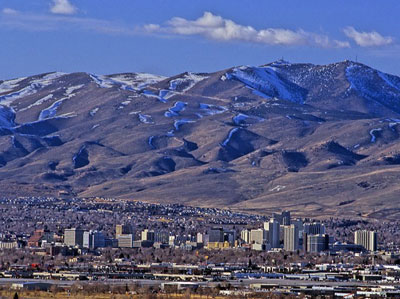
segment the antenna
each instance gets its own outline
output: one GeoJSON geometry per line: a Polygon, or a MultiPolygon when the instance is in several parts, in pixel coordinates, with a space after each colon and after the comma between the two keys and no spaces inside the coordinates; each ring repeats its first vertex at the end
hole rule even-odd
{"type": "Polygon", "coordinates": [[[358,62],[358,55],[356,53],[356,62],[358,62]]]}

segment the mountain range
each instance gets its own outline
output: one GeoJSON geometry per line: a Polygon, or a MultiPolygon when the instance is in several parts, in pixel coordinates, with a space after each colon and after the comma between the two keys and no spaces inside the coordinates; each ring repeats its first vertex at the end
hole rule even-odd
{"type": "Polygon", "coordinates": [[[169,78],[145,73],[128,73],[109,75],[98,75],[86,73],[50,73],[4,81],[0,81],[0,188],[2,196],[62,196],[119,198],[160,203],[178,203],[196,206],[226,208],[246,212],[267,213],[288,209],[300,216],[327,217],[361,217],[398,219],[400,213],[399,200],[400,184],[400,78],[374,69],[357,62],[347,61],[326,65],[295,63],[280,60],[265,65],[234,67],[212,73],[183,73],[169,78]]]}

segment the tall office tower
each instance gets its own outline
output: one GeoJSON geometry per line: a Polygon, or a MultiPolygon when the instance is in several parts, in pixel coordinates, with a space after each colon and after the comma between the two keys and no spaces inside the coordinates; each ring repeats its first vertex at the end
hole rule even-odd
{"type": "Polygon", "coordinates": [[[105,238],[102,232],[94,231],[90,230],[92,231],[85,231],[83,235],[83,247],[86,248],[92,249],[101,248],[105,247],[105,238]]]}
{"type": "Polygon", "coordinates": [[[250,231],[250,243],[255,244],[265,244],[267,240],[267,231],[263,229],[254,229],[250,231]]]}
{"type": "Polygon", "coordinates": [[[325,225],[321,223],[317,222],[313,222],[315,223],[306,223],[303,225],[304,229],[304,232],[308,234],[309,235],[325,234],[325,225]]]}
{"type": "Polygon", "coordinates": [[[320,234],[316,235],[308,235],[305,233],[307,240],[306,244],[307,252],[312,252],[314,253],[324,251],[329,249],[329,235],[325,234],[324,235],[320,234]]]}
{"type": "Polygon", "coordinates": [[[141,240],[143,241],[147,241],[154,242],[155,235],[154,231],[150,231],[147,229],[146,229],[141,232],[141,240]]]}
{"type": "Polygon", "coordinates": [[[299,233],[299,237],[301,238],[302,233],[304,230],[304,225],[302,220],[300,219],[291,219],[291,224],[293,224],[298,227],[299,233]]]}
{"type": "Polygon", "coordinates": [[[271,248],[279,248],[280,246],[280,227],[279,222],[272,218],[269,222],[265,222],[264,225],[264,229],[269,232],[267,232],[268,236],[268,241],[271,246],[271,248]]]}
{"type": "Polygon", "coordinates": [[[354,237],[354,242],[355,244],[363,246],[366,250],[371,251],[376,251],[377,249],[377,234],[375,231],[359,230],[355,232],[354,237]]]}
{"type": "Polygon", "coordinates": [[[169,243],[169,233],[164,231],[158,231],[154,232],[154,242],[158,243],[167,244],[169,243]]]}
{"type": "Polygon", "coordinates": [[[282,212],[282,225],[291,225],[291,218],[290,211],[286,211],[282,212]]]}
{"type": "Polygon", "coordinates": [[[289,226],[284,226],[284,249],[287,251],[295,251],[298,249],[299,243],[299,234],[298,227],[295,225],[287,225],[289,226]]]}
{"type": "Polygon", "coordinates": [[[132,248],[133,246],[134,238],[132,234],[122,234],[117,236],[118,243],[118,247],[123,248],[132,248]]]}
{"type": "Polygon", "coordinates": [[[204,239],[204,234],[203,234],[199,232],[198,234],[197,232],[196,238],[196,242],[199,243],[204,243],[205,239],[204,241],[205,237],[204,239]]]}
{"type": "Polygon", "coordinates": [[[133,229],[131,225],[123,224],[125,225],[116,225],[116,236],[120,235],[129,234],[133,234],[133,229]]]}
{"type": "Polygon", "coordinates": [[[211,228],[208,233],[209,235],[209,242],[224,242],[224,231],[222,227],[217,227],[215,228],[211,228]]]}
{"type": "Polygon", "coordinates": [[[83,237],[84,231],[80,229],[73,228],[71,229],[65,229],[64,234],[64,243],[69,246],[76,246],[83,247],[83,237]]]}
{"type": "Polygon", "coordinates": [[[289,225],[291,224],[291,220],[290,211],[285,211],[280,214],[278,213],[273,213],[272,218],[279,222],[280,225],[289,225]]]}
{"type": "Polygon", "coordinates": [[[241,232],[241,238],[244,242],[245,243],[250,243],[250,230],[246,229],[243,229],[241,232]]]}
{"type": "Polygon", "coordinates": [[[231,247],[233,247],[235,246],[236,236],[236,231],[234,230],[224,230],[224,242],[228,242],[231,247]]]}

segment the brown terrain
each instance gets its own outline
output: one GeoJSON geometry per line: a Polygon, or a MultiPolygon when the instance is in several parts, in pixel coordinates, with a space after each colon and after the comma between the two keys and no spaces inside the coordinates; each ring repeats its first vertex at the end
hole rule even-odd
{"type": "Polygon", "coordinates": [[[362,64],[348,61],[323,66],[308,64],[290,64],[283,60],[258,67],[239,67],[208,74],[185,73],[169,78],[137,73],[97,76],[84,73],[61,74],[53,73],[0,82],[0,188],[2,196],[57,196],[60,192],[79,197],[111,197],[160,203],[180,203],[194,206],[227,208],[249,212],[264,213],[286,209],[302,216],[345,217],[399,218],[400,170],[400,78],[380,72],[362,64]]]}

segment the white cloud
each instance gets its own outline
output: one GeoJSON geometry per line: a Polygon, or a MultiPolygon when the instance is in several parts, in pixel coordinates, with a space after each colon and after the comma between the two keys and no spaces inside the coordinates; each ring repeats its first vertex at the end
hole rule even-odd
{"type": "Polygon", "coordinates": [[[13,15],[18,13],[18,11],[14,9],[10,8],[3,8],[2,11],[3,14],[9,15],[13,15]]]}
{"type": "Polygon", "coordinates": [[[59,14],[70,15],[76,13],[77,10],[75,6],[72,5],[69,1],[70,0],[53,0],[53,4],[50,9],[51,12],[55,14],[59,14]]]}
{"type": "Polygon", "coordinates": [[[202,16],[195,20],[189,20],[179,17],[175,17],[171,19],[163,26],[156,24],[147,24],[143,29],[149,33],[158,33],[184,35],[198,35],[203,36],[209,39],[220,41],[239,41],[272,45],[282,45],[286,46],[297,45],[306,45],[325,48],[339,48],[350,47],[350,43],[343,41],[331,40],[328,36],[305,31],[301,29],[295,30],[280,28],[269,28],[258,30],[250,26],[246,26],[238,24],[231,20],[215,15],[210,12],[205,12],[202,16]]]}
{"type": "Polygon", "coordinates": [[[362,47],[372,47],[389,45],[393,43],[394,41],[392,37],[388,36],[383,36],[377,32],[375,31],[367,32],[363,32],[357,31],[354,27],[348,26],[350,27],[346,27],[343,31],[347,37],[351,38],[358,45],[362,47]]]}

